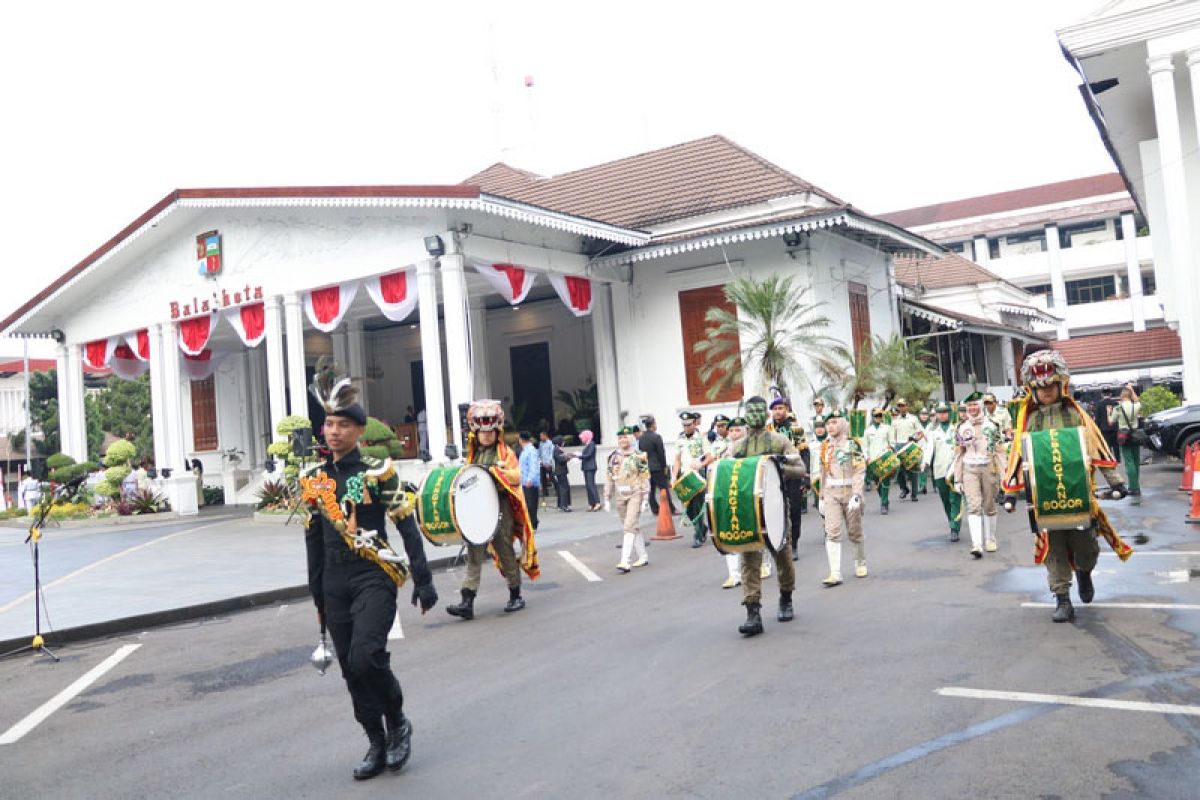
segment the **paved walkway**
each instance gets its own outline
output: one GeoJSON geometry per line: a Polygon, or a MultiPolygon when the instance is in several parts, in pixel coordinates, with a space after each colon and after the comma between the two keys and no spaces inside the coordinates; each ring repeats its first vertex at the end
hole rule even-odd
{"type": "MultiPolygon", "coordinates": [[[[44,606],[42,629],[48,641],[83,638],[228,611],[306,594],[306,569],[302,527],[297,523],[255,522],[248,510],[217,506],[194,517],[82,528],[46,528],[39,550],[44,606]]],[[[34,631],[33,564],[25,530],[0,529],[0,655],[28,642],[34,631]]],[[[538,538],[539,549],[609,532],[615,537],[620,528],[613,514],[542,510],[538,538]]],[[[434,566],[449,566],[460,552],[458,547],[436,547],[426,542],[426,556],[434,566]]],[[[647,513],[643,528],[653,533],[654,521],[647,513]]]]}

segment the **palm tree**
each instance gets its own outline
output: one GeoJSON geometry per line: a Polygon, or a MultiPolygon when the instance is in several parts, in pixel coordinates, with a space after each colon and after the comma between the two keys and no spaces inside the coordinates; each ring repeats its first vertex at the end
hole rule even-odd
{"type": "Polygon", "coordinates": [[[831,321],[819,311],[824,302],[809,302],[809,288],[795,286],[791,277],[770,276],[761,282],[748,278],[741,278],[725,285],[725,297],[736,307],[736,314],[718,306],[707,310],[708,338],[694,345],[694,351],[702,355],[705,361],[699,372],[701,380],[708,384],[708,396],[713,399],[724,390],[742,383],[744,367],[758,373],[762,378],[761,394],[773,385],[786,395],[789,383],[800,384],[806,362],[822,370],[822,365],[831,366],[840,343],[823,333],[831,321]]]}
{"type": "Polygon", "coordinates": [[[878,336],[872,338],[868,370],[875,391],[884,394],[884,405],[890,407],[892,400],[900,397],[913,398],[913,403],[920,404],[941,384],[940,374],[932,367],[932,355],[921,345],[908,342],[896,333],[886,339],[878,336]]]}

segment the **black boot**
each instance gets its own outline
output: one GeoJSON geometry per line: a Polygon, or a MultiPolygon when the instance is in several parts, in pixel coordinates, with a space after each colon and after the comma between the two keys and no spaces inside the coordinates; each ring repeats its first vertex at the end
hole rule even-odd
{"type": "Polygon", "coordinates": [[[1077,580],[1079,598],[1085,604],[1089,603],[1094,599],[1095,590],[1090,571],[1077,570],[1075,573],[1077,580]]]}
{"type": "Polygon", "coordinates": [[[960,539],[960,533],[958,529],[950,529],[950,542],[958,542],[960,539]]]}
{"type": "Polygon", "coordinates": [[[504,608],[504,612],[509,613],[525,608],[525,602],[521,596],[521,590],[519,586],[509,588],[510,598],[504,608]]]}
{"type": "Polygon", "coordinates": [[[1057,606],[1052,617],[1053,622],[1057,623],[1068,622],[1074,620],[1074,610],[1068,594],[1056,595],[1057,606]]]}
{"type": "Polygon", "coordinates": [[[777,615],[778,621],[783,622],[793,621],[794,613],[791,592],[781,592],[780,593],[779,609],[777,615]]]}
{"type": "Polygon", "coordinates": [[[763,626],[760,612],[761,608],[761,603],[746,603],[747,619],[738,629],[739,633],[745,636],[751,636],[763,633],[763,626]]]}
{"type": "Polygon", "coordinates": [[[407,717],[402,717],[399,725],[388,724],[385,755],[386,766],[389,771],[396,772],[402,769],[407,762],[411,754],[411,746],[412,726],[407,717]]]}
{"type": "Polygon", "coordinates": [[[375,733],[368,733],[370,745],[366,754],[361,762],[353,769],[353,777],[357,780],[365,780],[379,775],[385,767],[385,753],[386,747],[384,734],[381,730],[375,733]]]}
{"type": "Polygon", "coordinates": [[[881,505],[880,510],[882,515],[887,515],[889,512],[889,507],[886,503],[881,505]]]}
{"type": "Polygon", "coordinates": [[[473,603],[477,593],[473,590],[467,589],[462,589],[461,592],[462,601],[458,604],[446,606],[447,612],[451,615],[466,620],[470,620],[474,618],[473,607],[473,603]]]}

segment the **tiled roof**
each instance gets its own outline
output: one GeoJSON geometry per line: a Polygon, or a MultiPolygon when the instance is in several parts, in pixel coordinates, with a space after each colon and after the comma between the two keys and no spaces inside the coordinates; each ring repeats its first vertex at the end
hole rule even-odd
{"type": "Polygon", "coordinates": [[[1052,343],[1052,347],[1061,353],[1072,371],[1111,369],[1168,362],[1182,362],[1181,340],[1176,332],[1164,327],[1137,332],[1131,331],[1076,337],[1052,343]]]}
{"type": "Polygon", "coordinates": [[[1118,172],[1098,175],[920,207],[877,215],[881,219],[901,227],[910,228],[942,223],[1099,196],[1127,192],[1125,185],[1118,172]]]}
{"type": "Polygon", "coordinates": [[[996,274],[954,252],[950,252],[942,258],[923,258],[897,257],[895,261],[895,275],[898,283],[912,287],[920,285],[927,289],[937,289],[985,283],[1005,282],[1003,278],[996,274]]]}
{"type": "Polygon", "coordinates": [[[542,179],[499,162],[463,182],[480,187],[482,191],[540,207],[624,227],[642,229],[652,225],[812,191],[838,206],[844,202],[723,137],[717,135],[542,179]]]}

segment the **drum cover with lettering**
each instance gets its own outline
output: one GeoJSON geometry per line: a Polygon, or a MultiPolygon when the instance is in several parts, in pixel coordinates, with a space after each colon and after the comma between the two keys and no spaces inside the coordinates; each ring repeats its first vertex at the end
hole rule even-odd
{"type": "Polygon", "coordinates": [[[709,524],[714,544],[719,551],[726,554],[761,551],[766,543],[761,528],[761,507],[759,468],[760,457],[738,459],[732,458],[720,459],[709,467],[706,499],[709,524]]]}
{"type": "Polygon", "coordinates": [[[780,471],[775,461],[768,457],[763,457],[758,466],[759,477],[758,490],[761,506],[760,513],[767,546],[773,553],[777,552],[787,544],[789,533],[780,471]]]}
{"type": "Polygon", "coordinates": [[[424,536],[433,544],[440,546],[461,544],[462,537],[455,523],[451,489],[459,468],[455,465],[442,465],[433,468],[427,473],[419,488],[417,507],[418,526],[424,536]]]}
{"type": "Polygon", "coordinates": [[[462,537],[471,544],[484,545],[490,542],[499,526],[500,514],[500,497],[490,473],[482,466],[468,465],[461,468],[454,480],[453,495],[454,517],[462,537]]]}
{"type": "Polygon", "coordinates": [[[1080,428],[1053,429],[1025,434],[1022,454],[1028,466],[1028,480],[1037,524],[1041,530],[1060,530],[1085,529],[1092,524],[1092,490],[1091,471],[1085,429],[1080,428]]]}
{"type": "Polygon", "coordinates": [[[672,487],[679,500],[686,506],[693,499],[704,492],[706,488],[706,483],[703,477],[696,472],[690,471],[682,474],[672,487]]]}

